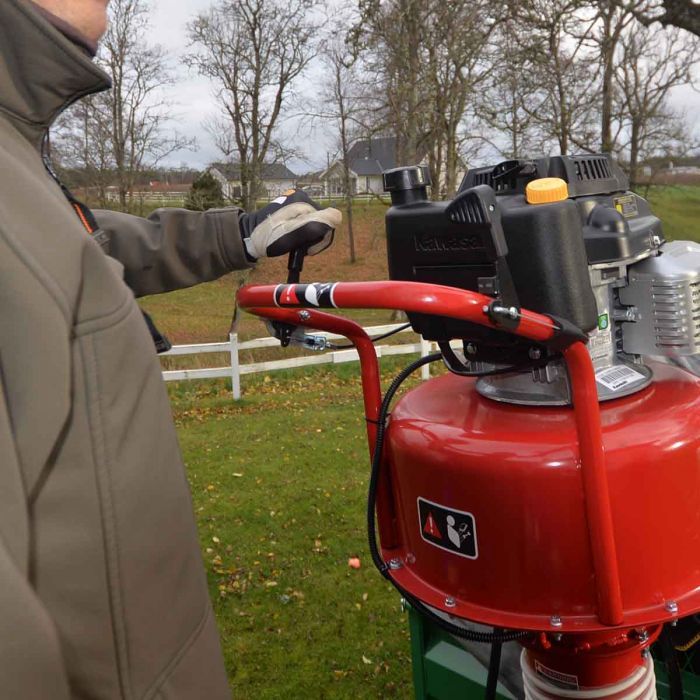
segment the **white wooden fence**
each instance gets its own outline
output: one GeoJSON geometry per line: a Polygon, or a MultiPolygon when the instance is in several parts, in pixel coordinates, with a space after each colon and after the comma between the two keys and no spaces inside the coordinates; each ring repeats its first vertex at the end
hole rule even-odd
{"type": "MultiPolygon", "coordinates": [[[[215,378],[230,378],[232,382],[232,391],[234,400],[241,399],[241,376],[250,374],[329,363],[337,364],[359,360],[356,349],[322,351],[278,360],[240,364],[239,351],[280,346],[280,341],[273,336],[240,342],[237,333],[231,333],[228,342],[173,346],[171,350],[160,356],[164,357],[205,354],[210,353],[227,353],[230,358],[230,365],[224,367],[175,370],[164,370],[163,375],[165,381],[184,381],[215,378]]],[[[420,353],[422,357],[432,352],[432,343],[421,338],[419,342],[400,345],[374,345],[378,357],[396,355],[420,353]]],[[[372,337],[393,331],[405,324],[391,324],[364,328],[365,332],[372,337]]],[[[341,335],[318,332],[311,335],[329,340],[345,339],[341,335]]],[[[429,379],[429,366],[425,365],[422,369],[422,379],[429,379]]],[[[410,333],[412,329],[408,328],[397,333],[410,333]]]]}

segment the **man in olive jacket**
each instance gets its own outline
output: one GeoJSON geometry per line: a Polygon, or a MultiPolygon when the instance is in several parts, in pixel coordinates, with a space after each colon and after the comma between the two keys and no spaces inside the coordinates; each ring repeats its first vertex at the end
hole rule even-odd
{"type": "Polygon", "coordinates": [[[302,245],[314,252],[325,246],[340,218],[335,210],[318,211],[301,194],[276,203],[277,211],[245,214],[233,208],[202,213],[163,209],[147,219],[96,211],[102,246],[87,232],[61,189],[44,168],[40,150],[49,126],[58,114],[79,97],[109,88],[109,81],[88,56],[104,28],[107,0],[0,0],[0,697],[4,700],[159,700],[222,699],[230,696],[204,574],[185,473],[154,346],[134,297],[192,285],[250,265],[261,256],[283,253],[302,245]]]}

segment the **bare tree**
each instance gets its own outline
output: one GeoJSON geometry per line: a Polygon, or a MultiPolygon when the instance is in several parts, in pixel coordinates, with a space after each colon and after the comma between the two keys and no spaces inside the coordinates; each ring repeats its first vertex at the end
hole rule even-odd
{"type": "Polygon", "coordinates": [[[519,68],[527,66],[527,56],[518,48],[520,40],[518,29],[510,21],[501,28],[497,40],[515,48],[507,61],[495,61],[485,88],[478,93],[476,105],[477,113],[489,132],[481,138],[507,158],[516,158],[529,155],[541,147],[532,114],[527,107],[536,100],[537,86],[527,71],[519,68]]]}
{"type": "Polygon", "coordinates": [[[620,65],[615,76],[619,94],[622,130],[627,142],[623,144],[623,154],[628,158],[630,179],[633,188],[638,187],[640,180],[640,163],[660,152],[664,152],[673,145],[685,142],[687,147],[690,142],[684,121],[680,115],[673,113],[668,104],[668,97],[674,87],[692,83],[694,69],[700,61],[698,57],[698,40],[677,29],[660,32],[637,26],[622,37],[620,65]]]}
{"type": "Polygon", "coordinates": [[[367,133],[366,117],[371,101],[356,55],[351,52],[343,41],[332,38],[323,50],[323,60],[326,77],[319,96],[318,109],[311,116],[320,118],[333,124],[337,137],[339,160],[342,169],[343,185],[348,233],[349,257],[351,263],[356,262],[355,238],[353,224],[353,201],[354,189],[351,174],[350,151],[354,141],[367,133]]]}
{"type": "Polygon", "coordinates": [[[616,140],[613,130],[614,126],[615,77],[619,67],[620,45],[625,32],[635,24],[635,12],[644,0],[628,0],[623,4],[613,0],[593,0],[590,6],[586,5],[581,9],[583,30],[573,31],[576,39],[586,39],[592,50],[592,57],[599,64],[600,151],[609,153],[615,150],[616,140]],[[586,15],[592,18],[592,22],[586,22],[586,15]]]}
{"type": "Polygon", "coordinates": [[[371,73],[377,76],[376,87],[384,108],[379,111],[387,131],[396,137],[397,164],[413,164],[427,155],[433,184],[433,196],[454,193],[465,135],[465,114],[479,87],[484,82],[490,67],[491,35],[498,21],[493,5],[481,0],[470,2],[439,2],[435,0],[361,0],[359,20],[351,33],[352,44],[365,60],[371,73]]]}
{"type": "Polygon", "coordinates": [[[124,209],[136,183],[147,171],[156,167],[159,162],[176,151],[193,145],[193,140],[184,138],[171,128],[165,133],[166,124],[171,117],[172,105],[163,95],[163,90],[174,82],[168,70],[166,55],[162,47],[148,45],[149,24],[147,0],[111,0],[109,28],[101,43],[96,61],[110,76],[113,86],[112,90],[81,101],[59,121],[54,141],[59,157],[65,166],[82,169],[96,189],[100,203],[105,204],[107,184],[116,182],[120,206],[124,209]]]}
{"type": "Polygon", "coordinates": [[[589,18],[587,26],[581,27],[581,19],[577,12],[580,8],[580,0],[532,0],[516,7],[515,19],[520,25],[519,32],[523,49],[523,63],[515,70],[530,76],[537,89],[522,105],[545,140],[552,141],[563,155],[573,150],[595,150],[599,137],[599,112],[600,108],[599,69],[595,56],[591,55],[586,43],[593,20],[589,18]]]}
{"type": "Polygon", "coordinates": [[[55,166],[64,180],[74,187],[80,187],[88,200],[96,201],[101,207],[107,206],[107,188],[113,180],[114,172],[111,144],[111,112],[104,95],[100,94],[84,98],[65,115],[61,117],[52,130],[51,156],[55,166]]]}
{"type": "Polygon", "coordinates": [[[162,96],[162,89],[174,83],[168,68],[164,49],[159,46],[149,46],[147,39],[149,32],[148,5],[146,0],[113,0],[110,4],[110,21],[108,30],[102,40],[98,62],[112,78],[113,88],[105,97],[111,115],[110,142],[121,207],[124,207],[139,177],[147,167],[152,167],[172,153],[192,145],[192,141],[183,138],[171,129],[166,137],[164,129],[172,105],[162,96]]]}
{"type": "Polygon", "coordinates": [[[463,128],[468,106],[473,101],[492,70],[493,52],[491,38],[499,19],[492,14],[493,4],[480,0],[467,3],[436,3],[429,15],[424,32],[423,43],[425,84],[428,92],[426,121],[429,126],[431,173],[434,185],[433,191],[451,196],[455,193],[464,133],[463,128]]]}
{"type": "Polygon", "coordinates": [[[382,108],[373,111],[375,132],[383,131],[396,137],[396,157],[398,165],[409,165],[418,162],[427,150],[429,125],[425,122],[429,114],[426,108],[429,92],[424,82],[423,45],[426,24],[431,13],[439,4],[433,0],[359,0],[359,17],[349,36],[351,44],[356,52],[362,55],[368,71],[375,75],[375,90],[382,108]]]}
{"type": "Polygon", "coordinates": [[[228,131],[233,134],[233,140],[225,135],[220,141],[225,147],[224,155],[234,155],[240,165],[244,208],[252,208],[262,192],[262,171],[264,164],[282,146],[275,137],[283,108],[293,89],[295,81],[302,73],[316,52],[315,37],[319,25],[311,17],[317,0],[292,0],[284,3],[280,0],[220,0],[218,4],[195,18],[187,27],[193,51],[186,57],[186,63],[214,82],[217,100],[228,131]]]}
{"type": "MultiPolygon", "coordinates": [[[[700,5],[694,0],[650,0],[636,10],[635,14],[638,20],[647,26],[659,22],[664,26],[675,26],[700,37],[700,5]]],[[[623,3],[624,0],[617,0],[623,3]]]]}

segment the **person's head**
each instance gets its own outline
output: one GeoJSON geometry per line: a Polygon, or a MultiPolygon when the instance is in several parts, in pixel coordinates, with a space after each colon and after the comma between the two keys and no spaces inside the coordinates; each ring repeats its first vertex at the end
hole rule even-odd
{"type": "Polygon", "coordinates": [[[107,7],[110,0],[33,0],[33,2],[67,23],[73,27],[84,36],[91,41],[97,42],[105,32],[107,24],[107,7]]]}

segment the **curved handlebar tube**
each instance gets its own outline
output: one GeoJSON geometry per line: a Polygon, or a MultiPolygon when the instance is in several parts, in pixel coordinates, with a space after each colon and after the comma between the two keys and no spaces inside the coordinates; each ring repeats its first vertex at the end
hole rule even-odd
{"type": "MultiPolygon", "coordinates": [[[[322,312],[318,308],[359,308],[392,309],[450,317],[497,329],[541,343],[556,341],[563,329],[551,317],[521,309],[497,309],[511,314],[517,324],[500,325],[494,313],[494,299],[477,293],[450,287],[415,282],[384,281],[380,282],[350,282],[254,286],[243,287],[238,294],[239,305],[253,314],[292,324],[345,335],[357,348],[360,359],[369,444],[372,455],[381,395],[377,358],[371,341],[360,325],[350,320],[322,312]]],[[[572,336],[563,353],[571,383],[580,456],[586,516],[594,569],[599,621],[604,625],[617,626],[623,623],[623,610],[596,385],[593,365],[584,343],[572,336]]],[[[390,485],[385,481],[378,491],[379,532],[383,547],[389,549],[396,547],[397,539],[390,485]]]]}

